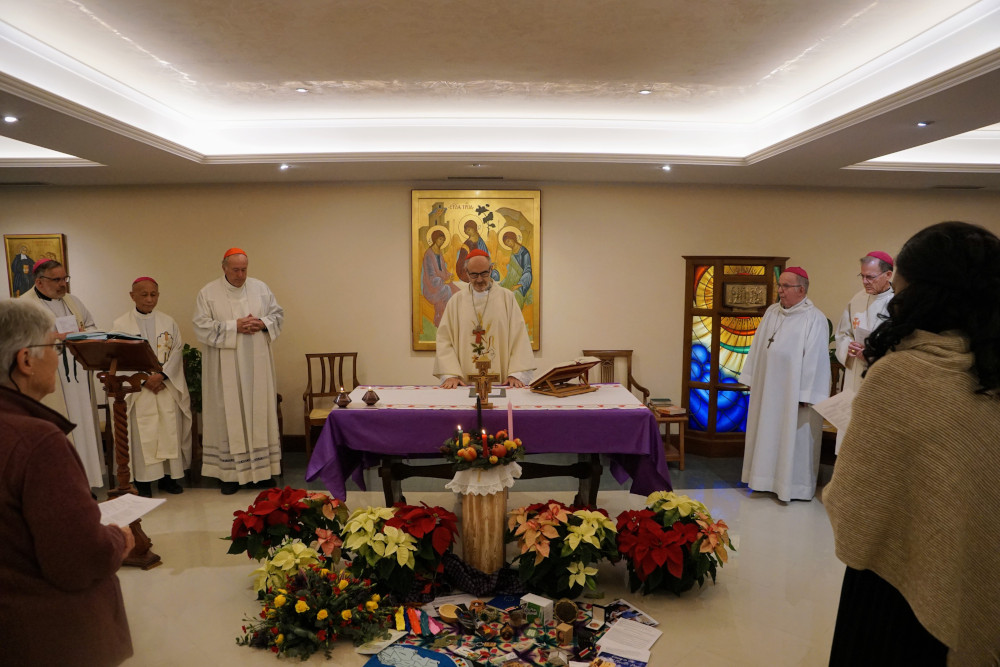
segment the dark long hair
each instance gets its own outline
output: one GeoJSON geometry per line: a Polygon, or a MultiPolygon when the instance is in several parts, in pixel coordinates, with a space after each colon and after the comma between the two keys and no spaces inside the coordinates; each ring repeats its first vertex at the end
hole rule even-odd
{"type": "Polygon", "coordinates": [[[917,329],[937,333],[955,329],[968,337],[974,357],[974,371],[980,384],[979,393],[1000,391],[1000,238],[982,227],[958,221],[948,221],[927,227],[910,238],[896,256],[896,272],[905,282],[904,289],[895,294],[888,307],[889,317],[867,339],[864,355],[869,364],[874,363],[917,329]]]}

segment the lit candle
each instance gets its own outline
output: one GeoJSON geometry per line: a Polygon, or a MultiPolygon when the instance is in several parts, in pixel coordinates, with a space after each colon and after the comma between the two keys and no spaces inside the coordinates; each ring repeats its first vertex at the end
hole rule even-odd
{"type": "Polygon", "coordinates": [[[482,431],[482,440],[483,458],[489,458],[490,454],[489,453],[489,448],[487,438],[486,430],[484,428],[482,431]]]}
{"type": "Polygon", "coordinates": [[[512,401],[510,400],[508,401],[507,412],[508,435],[508,439],[513,440],[514,437],[513,430],[512,401]]]}
{"type": "Polygon", "coordinates": [[[462,444],[463,436],[462,429],[461,425],[458,425],[456,433],[456,442],[461,448],[462,444]]]}

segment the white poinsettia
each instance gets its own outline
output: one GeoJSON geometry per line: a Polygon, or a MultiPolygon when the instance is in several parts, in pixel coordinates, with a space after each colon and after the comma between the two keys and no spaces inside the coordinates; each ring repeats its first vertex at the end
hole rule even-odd
{"type": "Polygon", "coordinates": [[[400,566],[407,567],[411,569],[415,569],[415,562],[414,553],[416,549],[416,539],[411,535],[395,527],[386,526],[383,532],[375,535],[372,543],[372,547],[379,557],[389,558],[395,555],[397,561],[400,566]]]}
{"type": "Polygon", "coordinates": [[[390,519],[394,514],[394,508],[378,507],[369,507],[354,511],[348,518],[343,531],[348,536],[344,543],[344,548],[354,551],[365,545],[371,545],[377,532],[377,526],[381,526],[384,521],[390,519]]]}
{"type": "Polygon", "coordinates": [[[284,543],[275,553],[273,557],[263,562],[261,566],[252,572],[250,576],[255,577],[254,586],[257,591],[265,590],[269,586],[282,586],[287,578],[302,568],[312,564],[320,564],[319,552],[298,541],[284,543]]]}
{"type": "Polygon", "coordinates": [[[577,561],[568,565],[566,569],[570,572],[569,581],[570,587],[577,584],[582,587],[587,585],[588,579],[598,573],[597,567],[585,566],[583,562],[577,561]]]}

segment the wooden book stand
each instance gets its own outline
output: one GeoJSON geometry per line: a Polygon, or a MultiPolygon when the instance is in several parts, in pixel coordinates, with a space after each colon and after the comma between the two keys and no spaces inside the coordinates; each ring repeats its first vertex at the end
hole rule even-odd
{"type": "Polygon", "coordinates": [[[599,387],[594,387],[589,384],[588,375],[591,368],[600,363],[600,359],[574,361],[555,366],[547,371],[531,383],[530,387],[533,392],[558,397],[563,397],[596,391],[599,387]]]}
{"type": "MultiPolygon", "coordinates": [[[[143,382],[150,373],[163,370],[147,340],[68,340],[64,342],[80,364],[88,371],[101,371],[96,375],[102,382],[109,397],[114,399],[113,407],[114,435],[118,488],[109,490],[108,497],[113,498],[128,493],[137,494],[130,482],[127,407],[125,401],[126,394],[141,391],[143,382]],[[129,375],[117,376],[117,371],[139,371],[129,375]]],[[[141,518],[129,524],[135,538],[136,546],[126,558],[123,564],[148,569],[161,563],[160,556],[151,551],[151,541],[141,528],[141,518]]]]}

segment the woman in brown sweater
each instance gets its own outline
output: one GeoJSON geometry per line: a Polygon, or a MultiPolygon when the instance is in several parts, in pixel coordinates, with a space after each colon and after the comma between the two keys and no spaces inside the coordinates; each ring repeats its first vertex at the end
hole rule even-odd
{"type": "Polygon", "coordinates": [[[99,507],[93,498],[80,458],[65,436],[75,425],[37,401],[54,390],[62,343],[55,338],[52,315],[34,303],[13,299],[0,304],[0,553],[0,664],[115,666],[133,654],[117,571],[135,543],[129,528],[101,525],[99,507]]]}
{"type": "Polygon", "coordinates": [[[833,525],[837,556],[847,565],[831,652],[830,665],[1000,665],[1000,554],[993,539],[1000,527],[1000,238],[983,228],[959,222],[945,222],[924,229],[909,240],[897,256],[894,299],[888,305],[889,317],[868,337],[864,354],[871,366],[853,402],[852,415],[830,483],[822,498],[833,525]]]}

